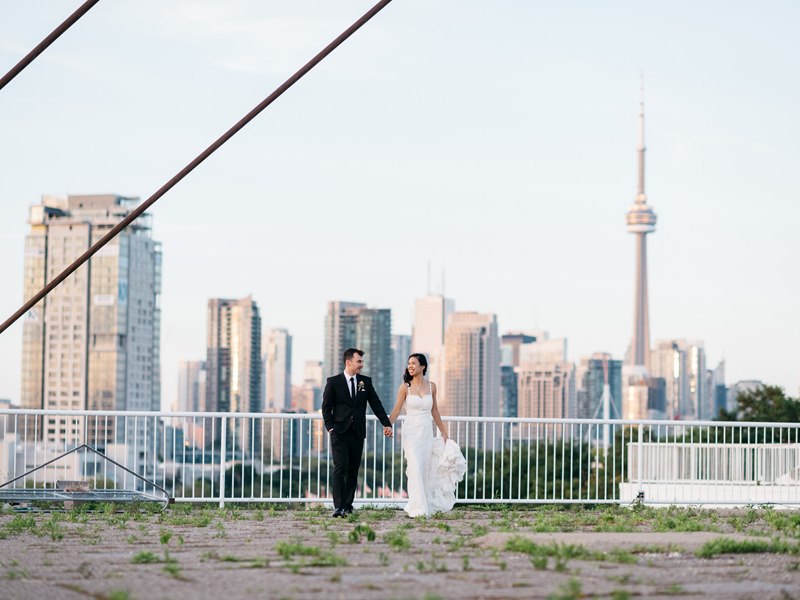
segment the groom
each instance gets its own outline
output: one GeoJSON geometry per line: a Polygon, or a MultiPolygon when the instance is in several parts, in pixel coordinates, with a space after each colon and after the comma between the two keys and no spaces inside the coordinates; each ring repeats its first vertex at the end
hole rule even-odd
{"type": "Polygon", "coordinates": [[[384,434],[388,437],[392,437],[392,427],[373,385],[371,378],[359,375],[364,365],[364,351],[350,347],[344,353],[345,371],[328,379],[323,394],[322,411],[325,427],[331,437],[331,449],[334,463],[333,476],[333,497],[335,509],[332,517],[344,517],[353,512],[353,505],[366,431],[366,402],[370,404],[372,411],[384,426],[384,434]]]}

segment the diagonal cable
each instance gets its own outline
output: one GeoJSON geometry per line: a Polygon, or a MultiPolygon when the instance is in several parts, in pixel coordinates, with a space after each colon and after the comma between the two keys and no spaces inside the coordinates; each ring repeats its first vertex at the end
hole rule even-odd
{"type": "Polygon", "coordinates": [[[0,335],[11,325],[75,271],[101,248],[129,225],[167,192],[286,91],[388,4],[392,0],[381,0],[349,27],[248,113],[146,200],[137,207],[78,258],[30,299],[0,326],[0,335]]]}
{"type": "Polygon", "coordinates": [[[33,61],[37,57],[59,37],[96,4],[100,1],[98,0],[87,0],[83,4],[34,48],[7,73],[0,80],[0,91],[33,61]]]}

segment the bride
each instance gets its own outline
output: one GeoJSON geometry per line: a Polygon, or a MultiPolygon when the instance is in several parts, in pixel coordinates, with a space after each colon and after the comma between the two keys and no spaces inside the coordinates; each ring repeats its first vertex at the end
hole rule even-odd
{"type": "Polygon", "coordinates": [[[404,509],[411,517],[424,516],[428,517],[437,512],[445,512],[451,510],[455,502],[455,488],[466,472],[466,462],[457,444],[449,439],[437,406],[437,389],[435,383],[426,381],[427,361],[423,354],[416,353],[410,355],[397,396],[396,404],[389,418],[394,423],[405,405],[406,411],[402,432],[404,453],[407,463],[407,473],[408,502],[404,509]],[[442,437],[433,438],[433,422],[437,427],[442,437]]]}

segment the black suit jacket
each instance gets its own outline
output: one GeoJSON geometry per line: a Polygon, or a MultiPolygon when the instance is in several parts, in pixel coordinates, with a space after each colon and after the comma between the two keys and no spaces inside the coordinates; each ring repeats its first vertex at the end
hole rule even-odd
{"type": "Polygon", "coordinates": [[[373,413],[385,427],[390,427],[391,424],[369,377],[356,375],[356,395],[354,400],[348,388],[348,381],[343,372],[328,379],[323,393],[322,414],[327,432],[333,430],[337,433],[344,433],[352,426],[362,438],[366,438],[366,405],[369,403],[373,413]]]}

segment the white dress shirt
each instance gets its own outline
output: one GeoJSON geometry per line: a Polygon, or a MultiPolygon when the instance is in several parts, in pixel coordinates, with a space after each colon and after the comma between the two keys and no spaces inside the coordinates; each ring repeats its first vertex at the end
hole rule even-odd
{"type": "Polygon", "coordinates": [[[354,382],[354,388],[352,389],[355,389],[357,394],[358,384],[357,375],[350,375],[345,371],[344,370],[343,373],[346,379],[347,387],[348,391],[351,392],[351,398],[353,397],[352,394],[350,385],[350,381],[351,377],[353,378],[354,382]]]}

